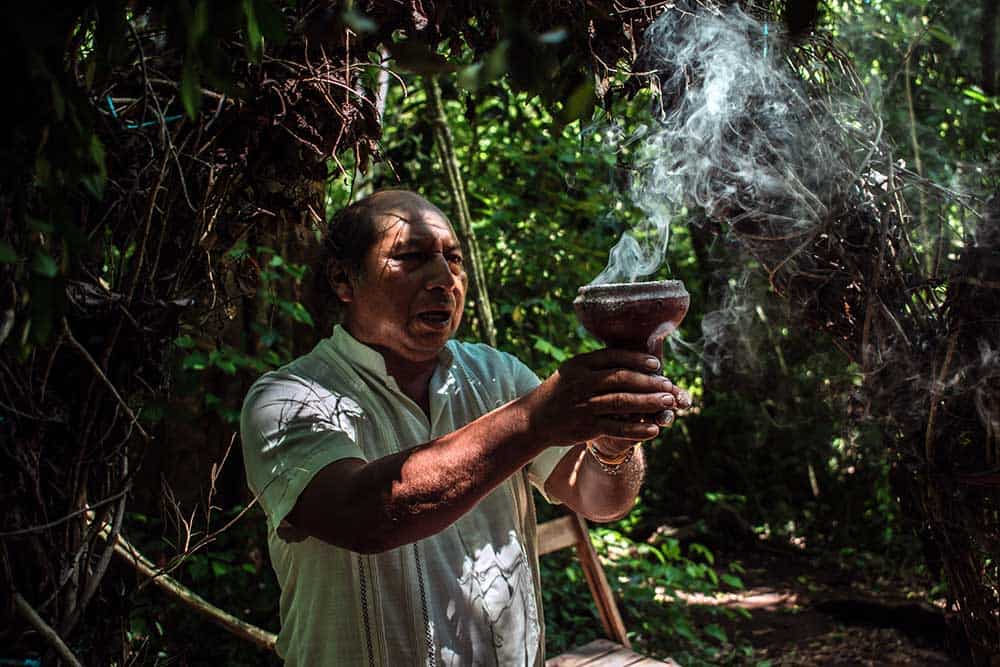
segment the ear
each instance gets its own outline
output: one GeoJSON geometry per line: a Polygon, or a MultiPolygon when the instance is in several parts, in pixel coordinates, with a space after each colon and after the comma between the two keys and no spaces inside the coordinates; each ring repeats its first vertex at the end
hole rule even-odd
{"type": "Polygon", "coordinates": [[[331,287],[342,303],[352,303],[354,295],[353,282],[347,269],[343,264],[331,260],[327,265],[327,278],[331,287]]]}

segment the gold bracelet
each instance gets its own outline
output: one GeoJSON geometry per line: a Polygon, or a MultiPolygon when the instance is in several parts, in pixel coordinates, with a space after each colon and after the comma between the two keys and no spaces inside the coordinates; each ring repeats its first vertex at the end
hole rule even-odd
{"type": "Polygon", "coordinates": [[[615,458],[606,458],[592,442],[588,440],[587,448],[591,455],[600,466],[603,471],[609,475],[616,475],[620,473],[622,467],[628,463],[633,457],[640,443],[637,443],[623,452],[615,458]]]}

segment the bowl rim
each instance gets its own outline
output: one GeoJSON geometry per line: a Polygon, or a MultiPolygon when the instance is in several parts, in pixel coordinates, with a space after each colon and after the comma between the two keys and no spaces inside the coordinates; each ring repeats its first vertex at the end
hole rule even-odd
{"type": "Polygon", "coordinates": [[[613,299],[627,301],[654,298],[674,298],[690,296],[682,280],[671,279],[669,280],[625,283],[610,283],[580,286],[575,302],[579,302],[606,299],[613,299]]]}

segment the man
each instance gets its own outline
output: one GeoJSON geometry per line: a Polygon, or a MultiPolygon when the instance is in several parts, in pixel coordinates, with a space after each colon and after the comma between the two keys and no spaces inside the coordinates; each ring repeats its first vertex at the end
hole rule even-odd
{"type": "Polygon", "coordinates": [[[519,360],[488,347],[450,340],[462,318],[467,282],[460,246],[446,216],[436,207],[409,191],[381,191],[347,208],[330,225],[322,271],[344,309],[342,321],[313,351],[255,382],[244,403],[241,426],[248,480],[268,517],[270,554],[281,587],[279,652],[289,665],[542,665],[544,647],[531,482],[550,499],[600,522],[628,513],[642,480],[643,462],[637,443],[652,437],[690,397],[658,374],[660,360],[640,353],[608,349],[574,358],[542,384],[519,360]]]}

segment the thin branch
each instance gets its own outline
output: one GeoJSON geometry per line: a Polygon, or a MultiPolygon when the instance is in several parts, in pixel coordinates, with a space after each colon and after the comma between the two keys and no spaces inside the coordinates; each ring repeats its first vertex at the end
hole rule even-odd
{"type": "Polygon", "coordinates": [[[76,349],[109,390],[125,411],[132,423],[138,430],[146,441],[152,441],[151,437],[142,427],[138,422],[138,418],[121,396],[115,387],[107,377],[88,351],[75,339],[69,326],[68,320],[64,317],[63,324],[66,338],[70,345],[76,349]]]}
{"type": "Polygon", "coordinates": [[[42,532],[60,525],[74,518],[122,498],[127,494],[130,489],[128,487],[115,494],[102,500],[84,507],[60,518],[44,524],[6,532],[0,532],[0,538],[6,538],[42,532]]]}
{"type": "MultiPolygon", "coordinates": [[[[114,551],[142,575],[146,577],[176,600],[199,613],[239,638],[249,642],[264,650],[273,651],[276,643],[276,635],[244,621],[217,607],[157,568],[123,537],[119,534],[114,542],[114,551]]],[[[110,537],[109,533],[110,527],[105,524],[101,534],[106,539],[110,537]]]]}
{"type": "Polygon", "coordinates": [[[17,610],[40,635],[54,648],[61,658],[73,667],[83,667],[81,662],[75,656],[55,630],[41,618],[31,605],[16,591],[13,596],[17,610]]]}
{"type": "Polygon", "coordinates": [[[930,405],[925,434],[925,458],[927,465],[932,465],[935,452],[935,443],[934,438],[937,409],[945,383],[955,351],[960,328],[956,328],[949,339],[946,354],[937,377],[931,388],[930,405]]]}

